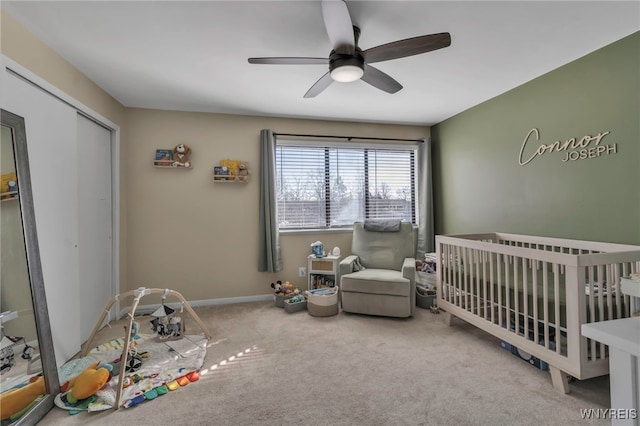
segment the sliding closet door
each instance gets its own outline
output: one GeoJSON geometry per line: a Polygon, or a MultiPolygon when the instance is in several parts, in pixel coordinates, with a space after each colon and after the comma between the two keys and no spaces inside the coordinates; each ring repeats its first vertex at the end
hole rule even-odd
{"type": "Polygon", "coordinates": [[[113,295],[112,222],[111,131],[78,113],[77,131],[78,149],[78,161],[79,265],[79,281],[81,336],[83,343],[88,338],[96,322],[102,313],[105,305],[113,295]]]}
{"type": "Polygon", "coordinates": [[[34,207],[45,289],[56,361],[59,365],[79,351],[81,343],[80,320],[76,313],[80,303],[78,288],[79,284],[78,234],[77,147],[76,141],[77,125],[77,111],[49,94],[18,77],[3,70],[5,79],[1,99],[2,107],[24,118],[28,147],[34,207]]]}
{"type": "Polygon", "coordinates": [[[56,361],[60,365],[78,353],[105,305],[114,294],[113,200],[112,177],[113,164],[111,131],[79,114],[79,108],[54,94],[57,89],[48,88],[47,83],[41,82],[37,85],[4,68],[0,72],[0,107],[25,118],[25,126],[28,143],[32,188],[43,275],[56,361]]]}

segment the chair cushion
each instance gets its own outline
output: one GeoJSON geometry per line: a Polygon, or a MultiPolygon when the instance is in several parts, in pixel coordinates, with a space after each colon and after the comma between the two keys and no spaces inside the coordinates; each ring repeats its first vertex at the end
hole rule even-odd
{"type": "Polygon", "coordinates": [[[410,281],[402,276],[402,272],[398,271],[381,269],[366,269],[341,276],[341,292],[350,292],[392,295],[410,297],[410,281]]]}

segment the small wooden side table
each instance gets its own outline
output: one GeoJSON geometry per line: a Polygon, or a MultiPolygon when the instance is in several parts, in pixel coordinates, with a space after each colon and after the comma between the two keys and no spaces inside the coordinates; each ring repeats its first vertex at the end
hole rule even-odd
{"type": "Polygon", "coordinates": [[[307,269],[308,275],[308,288],[310,290],[321,287],[333,287],[339,284],[339,265],[341,256],[329,255],[322,257],[317,257],[314,255],[308,255],[308,265],[307,269]]]}

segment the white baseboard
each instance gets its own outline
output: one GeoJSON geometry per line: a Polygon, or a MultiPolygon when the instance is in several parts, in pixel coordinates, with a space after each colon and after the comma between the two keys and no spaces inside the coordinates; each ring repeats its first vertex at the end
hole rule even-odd
{"type": "MultiPolygon", "coordinates": [[[[274,297],[272,293],[264,295],[247,296],[224,298],[189,301],[188,302],[191,307],[200,307],[224,305],[230,304],[243,303],[266,301],[272,301],[274,297]]],[[[153,313],[158,308],[158,304],[152,305],[138,305],[135,313],[140,315],[153,313]]],[[[175,309],[180,309],[180,302],[170,302],[165,304],[175,309]]],[[[128,306],[127,308],[121,309],[117,318],[121,318],[129,312],[128,306]]]]}

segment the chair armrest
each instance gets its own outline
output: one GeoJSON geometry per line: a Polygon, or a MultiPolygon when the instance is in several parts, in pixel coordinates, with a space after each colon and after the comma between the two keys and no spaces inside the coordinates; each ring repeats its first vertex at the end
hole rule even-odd
{"type": "Polygon", "coordinates": [[[402,270],[403,277],[409,279],[415,283],[416,267],[416,263],[415,258],[405,258],[403,263],[402,270]]]}
{"type": "Polygon", "coordinates": [[[354,271],[354,264],[358,256],[354,255],[349,255],[341,261],[340,260],[339,268],[340,276],[351,273],[354,271]]]}
{"type": "Polygon", "coordinates": [[[403,263],[402,270],[403,277],[410,280],[410,306],[411,316],[415,315],[416,295],[416,285],[415,281],[416,271],[416,263],[415,258],[405,258],[403,263]]]}

